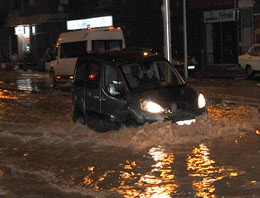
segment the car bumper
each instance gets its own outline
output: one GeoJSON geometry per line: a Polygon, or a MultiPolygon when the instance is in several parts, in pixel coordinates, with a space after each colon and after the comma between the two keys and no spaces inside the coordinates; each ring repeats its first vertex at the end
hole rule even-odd
{"type": "Polygon", "coordinates": [[[194,112],[179,112],[176,114],[155,114],[147,112],[144,112],[144,120],[147,122],[164,121],[171,121],[178,124],[178,125],[182,125],[185,124],[189,125],[194,122],[196,122],[196,118],[201,115],[206,114],[207,112],[206,108],[203,108],[202,110],[194,112]]]}
{"type": "Polygon", "coordinates": [[[66,83],[71,82],[71,84],[73,80],[73,76],[69,75],[57,75],[56,77],[56,81],[60,83],[66,83]]]}

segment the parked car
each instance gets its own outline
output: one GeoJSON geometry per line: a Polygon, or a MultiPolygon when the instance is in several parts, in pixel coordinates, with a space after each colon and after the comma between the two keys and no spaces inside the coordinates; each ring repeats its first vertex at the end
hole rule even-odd
{"type": "MultiPolygon", "coordinates": [[[[172,48],[172,60],[171,62],[172,64],[175,68],[181,75],[183,77],[185,77],[185,68],[184,59],[184,55],[179,52],[179,51],[174,48],[172,48]]],[[[188,73],[188,77],[194,77],[196,73],[197,72],[201,69],[199,61],[194,57],[196,56],[188,56],[187,59],[187,65],[188,73]]],[[[163,53],[161,49],[156,49],[156,53],[157,52],[161,55],[163,55],[163,53]]]]}
{"type": "Polygon", "coordinates": [[[245,70],[246,73],[248,78],[254,78],[255,74],[260,73],[260,44],[253,44],[245,54],[243,55],[238,56],[238,63],[243,70],[245,70]]]}
{"type": "Polygon", "coordinates": [[[127,126],[132,125],[140,125],[146,122],[163,121],[170,120],[179,124],[189,124],[196,121],[196,117],[207,112],[205,97],[200,93],[198,93],[188,85],[166,59],[151,51],[137,50],[121,50],[119,51],[86,53],[78,58],[75,68],[74,74],[72,98],[73,108],[73,122],[79,120],[81,123],[86,124],[97,131],[106,131],[112,129],[117,129],[123,124],[127,126]]]}
{"type": "MultiPolygon", "coordinates": [[[[183,77],[185,76],[185,67],[184,60],[183,56],[182,56],[176,51],[174,51],[172,58],[172,64],[183,77]]],[[[194,58],[196,57],[187,57],[187,65],[188,77],[192,76],[193,77],[194,77],[196,72],[200,70],[199,62],[194,58]]]]}
{"type": "Polygon", "coordinates": [[[82,53],[89,51],[102,51],[119,50],[125,48],[125,42],[123,32],[120,27],[116,28],[112,27],[106,27],[102,28],[84,29],[79,30],[71,31],[64,32],[60,34],[56,44],[56,59],[51,61],[46,68],[49,73],[53,88],[59,83],[71,83],[73,75],[75,64],[78,56],[82,53]]]}

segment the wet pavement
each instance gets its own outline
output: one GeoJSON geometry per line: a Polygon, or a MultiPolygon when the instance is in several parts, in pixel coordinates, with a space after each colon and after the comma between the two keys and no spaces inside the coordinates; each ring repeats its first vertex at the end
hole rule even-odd
{"type": "Polygon", "coordinates": [[[134,152],[128,149],[116,148],[94,148],[83,145],[73,146],[63,145],[41,146],[34,144],[24,144],[11,141],[1,142],[2,148],[5,148],[2,155],[1,164],[4,160],[13,165],[5,166],[1,166],[1,185],[3,193],[8,197],[260,197],[259,164],[259,137],[252,134],[250,136],[227,140],[219,139],[214,139],[214,141],[206,141],[200,144],[186,145],[167,147],[153,147],[143,151],[134,152]]]}
{"type": "Polygon", "coordinates": [[[180,126],[170,123],[160,123],[149,124],[136,128],[127,128],[123,127],[118,131],[113,131],[102,134],[97,133],[78,123],[74,124],[71,120],[71,100],[69,88],[60,88],[52,91],[48,85],[48,74],[0,74],[0,177],[0,197],[33,197],[37,198],[54,197],[106,197],[110,198],[124,197],[128,198],[139,197],[206,197],[260,197],[260,103],[259,98],[260,90],[259,81],[248,81],[244,79],[189,79],[189,83],[196,89],[202,92],[207,96],[209,107],[209,116],[200,117],[197,123],[190,126],[180,126]]]}

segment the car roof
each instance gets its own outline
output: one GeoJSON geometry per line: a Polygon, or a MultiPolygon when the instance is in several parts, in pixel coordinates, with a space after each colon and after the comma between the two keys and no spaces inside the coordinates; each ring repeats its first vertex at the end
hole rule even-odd
{"type": "Polygon", "coordinates": [[[96,52],[88,52],[80,56],[78,61],[81,62],[80,60],[89,59],[100,59],[106,62],[113,62],[117,65],[125,64],[135,62],[146,62],[156,60],[166,60],[165,58],[161,56],[156,52],[150,49],[125,49],[121,50],[112,51],[96,52]]]}

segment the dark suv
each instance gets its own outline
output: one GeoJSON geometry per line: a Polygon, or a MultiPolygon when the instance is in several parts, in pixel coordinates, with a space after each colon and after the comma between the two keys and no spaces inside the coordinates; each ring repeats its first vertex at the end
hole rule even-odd
{"type": "Polygon", "coordinates": [[[78,119],[82,123],[86,123],[89,127],[99,131],[105,131],[113,129],[118,129],[122,124],[127,125],[137,125],[160,120],[171,120],[179,124],[189,124],[195,121],[197,116],[207,112],[205,99],[203,95],[198,93],[186,84],[179,74],[170,64],[166,59],[151,51],[141,50],[120,50],[120,51],[89,53],[80,56],[77,61],[74,73],[72,101],[73,101],[73,120],[75,123],[78,119]]]}

